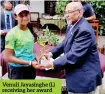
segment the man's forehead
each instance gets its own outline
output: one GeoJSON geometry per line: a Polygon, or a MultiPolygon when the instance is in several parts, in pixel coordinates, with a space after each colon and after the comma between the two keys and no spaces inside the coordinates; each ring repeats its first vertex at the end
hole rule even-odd
{"type": "Polygon", "coordinates": [[[76,8],[78,8],[82,7],[82,6],[80,2],[72,2],[68,4],[67,3],[66,10],[70,9],[71,10],[72,10],[76,8]]]}
{"type": "Polygon", "coordinates": [[[6,1],[5,0],[4,5],[12,5],[12,3],[8,1],[6,1]]]}
{"type": "Polygon", "coordinates": [[[74,8],[72,4],[70,4],[66,6],[66,10],[72,10],[74,8]]]}
{"type": "Polygon", "coordinates": [[[4,4],[4,7],[8,8],[12,8],[12,4],[9,2],[8,2],[4,4]]]}

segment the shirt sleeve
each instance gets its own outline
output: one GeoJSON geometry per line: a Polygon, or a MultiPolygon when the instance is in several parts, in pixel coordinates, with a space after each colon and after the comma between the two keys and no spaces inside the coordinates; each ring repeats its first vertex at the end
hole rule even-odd
{"type": "Polygon", "coordinates": [[[94,11],[93,7],[89,4],[88,8],[89,12],[90,15],[93,16],[95,14],[94,11]]]}
{"type": "Polygon", "coordinates": [[[15,48],[15,44],[16,38],[13,32],[9,31],[7,35],[6,34],[5,43],[5,48],[14,49],[15,48]]]}

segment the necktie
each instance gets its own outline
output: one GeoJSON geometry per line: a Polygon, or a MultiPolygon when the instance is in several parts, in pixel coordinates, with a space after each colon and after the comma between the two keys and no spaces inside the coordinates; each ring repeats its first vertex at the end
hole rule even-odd
{"type": "Polygon", "coordinates": [[[9,15],[7,15],[7,20],[6,18],[7,22],[7,29],[10,29],[10,22],[9,15]]]}

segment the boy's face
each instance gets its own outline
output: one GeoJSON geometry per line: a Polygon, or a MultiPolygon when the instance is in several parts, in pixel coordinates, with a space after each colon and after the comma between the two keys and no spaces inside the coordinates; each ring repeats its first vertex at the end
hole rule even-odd
{"type": "Polygon", "coordinates": [[[21,12],[14,18],[19,22],[17,23],[24,26],[25,24],[25,26],[29,23],[30,19],[30,13],[27,11],[23,11],[21,12]]]}

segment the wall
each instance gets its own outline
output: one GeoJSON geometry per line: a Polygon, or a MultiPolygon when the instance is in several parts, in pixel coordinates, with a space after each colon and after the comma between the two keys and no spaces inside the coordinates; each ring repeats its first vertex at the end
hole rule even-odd
{"type": "Polygon", "coordinates": [[[35,12],[44,13],[44,0],[30,0],[30,10],[31,12],[35,12]]]}

